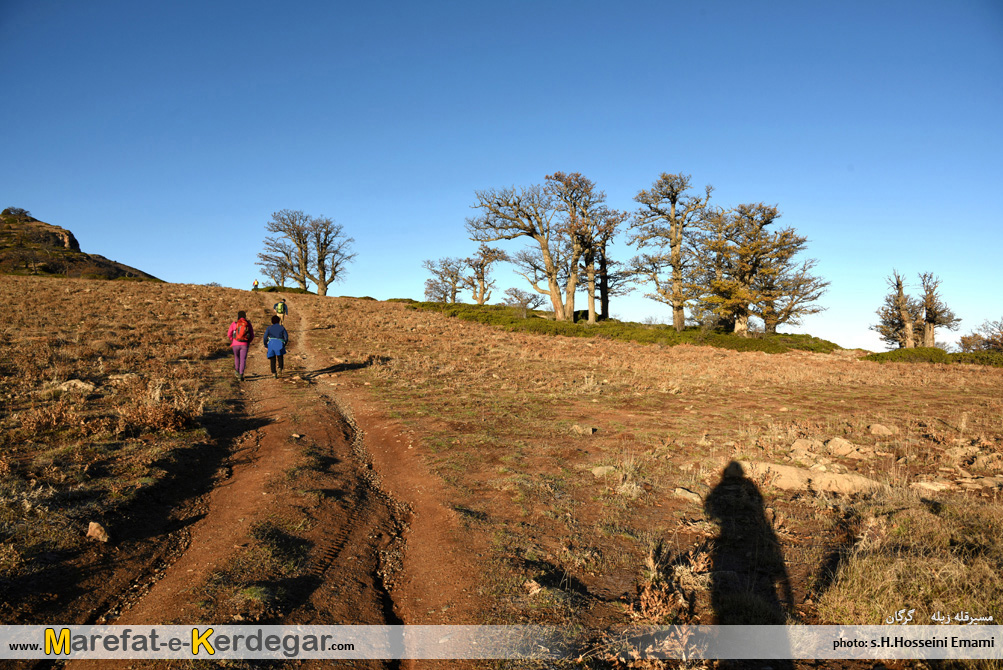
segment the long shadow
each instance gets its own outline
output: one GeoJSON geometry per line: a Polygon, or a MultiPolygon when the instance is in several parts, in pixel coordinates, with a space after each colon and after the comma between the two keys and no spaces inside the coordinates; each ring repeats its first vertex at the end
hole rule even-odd
{"type": "Polygon", "coordinates": [[[199,520],[204,514],[194,502],[212,489],[216,473],[232,452],[236,440],[240,435],[268,424],[270,420],[230,414],[207,414],[202,417],[202,424],[213,438],[210,443],[177,450],[153,463],[152,467],[166,473],[156,483],[137,492],[131,502],[100,516],[113,538],[108,544],[89,543],[73,550],[44,554],[30,573],[4,581],[4,611],[30,611],[29,617],[20,617],[19,623],[47,623],[57,614],[63,617],[67,611],[79,610],[83,619],[74,623],[92,623],[105,614],[124,594],[104,593],[96,581],[120,570],[140,566],[129,579],[134,582],[166,565],[172,554],[183,549],[185,540],[179,532],[199,520]],[[93,602],[74,604],[80,598],[93,598],[93,602]]]}
{"type": "Polygon", "coordinates": [[[372,366],[377,363],[386,363],[393,359],[386,357],[377,357],[376,359],[370,358],[365,361],[356,363],[344,363],[332,365],[325,368],[309,371],[296,372],[304,380],[312,381],[317,378],[324,375],[361,369],[372,366]]]}
{"type": "MultiPolygon", "coordinates": [[[[762,496],[757,486],[746,477],[740,463],[733,461],[723,470],[721,482],[710,492],[705,501],[705,511],[721,527],[712,552],[711,600],[718,625],[784,625],[795,614],[793,594],[780,544],[766,516],[762,496]]],[[[774,668],[793,668],[793,662],[788,660],[772,660],[767,663],[774,668]]],[[[782,655],[789,650],[785,637],[777,646],[777,654],[782,655]]]]}

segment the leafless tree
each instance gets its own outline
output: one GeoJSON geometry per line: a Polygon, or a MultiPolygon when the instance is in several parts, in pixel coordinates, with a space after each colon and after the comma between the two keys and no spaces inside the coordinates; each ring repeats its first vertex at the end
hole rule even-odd
{"type": "Polygon", "coordinates": [[[425,287],[425,293],[426,299],[432,302],[442,302],[457,303],[460,288],[464,280],[462,273],[465,267],[465,261],[457,258],[443,258],[435,261],[427,260],[423,262],[422,266],[432,274],[432,278],[426,280],[425,287]]]}
{"type": "Polygon", "coordinates": [[[605,194],[598,190],[593,182],[578,173],[557,172],[546,177],[546,184],[520,188],[494,189],[475,192],[478,202],[474,207],[482,211],[480,216],[468,218],[467,227],[473,240],[483,242],[529,237],[535,241],[535,248],[518,252],[512,259],[522,277],[526,278],[533,290],[550,298],[556,320],[573,320],[575,294],[578,288],[579,268],[584,255],[603,235],[601,226],[608,221],[603,217],[605,194]]]}
{"type": "MultiPolygon", "coordinates": [[[[817,259],[806,259],[798,264],[794,257],[805,248],[806,239],[794,235],[789,244],[780,246],[768,271],[761,272],[757,280],[757,292],[761,297],[760,302],[751,305],[751,313],[763,320],[765,334],[776,334],[778,326],[786,324],[798,325],[804,316],[820,313],[826,309],[816,302],[825,294],[830,282],[811,274],[817,263],[817,259]]],[[[774,233],[775,239],[782,233],[774,233]]]]}
{"type": "Polygon", "coordinates": [[[536,242],[539,257],[538,270],[534,267],[534,276],[527,277],[536,292],[549,296],[557,319],[563,320],[564,314],[561,286],[558,278],[559,270],[551,248],[558,240],[560,227],[555,220],[557,212],[552,194],[541,185],[534,185],[524,188],[491,189],[476,191],[477,204],[472,207],[481,210],[480,216],[467,218],[466,226],[472,240],[480,242],[487,242],[528,237],[536,242]],[[547,281],[547,289],[539,287],[539,281],[547,281]]]}
{"type": "Polygon", "coordinates": [[[497,262],[509,260],[508,255],[502,249],[491,247],[481,242],[476,255],[466,258],[463,262],[472,274],[464,276],[462,280],[465,286],[471,290],[473,300],[479,305],[483,305],[490,299],[491,289],[495,287],[495,282],[490,279],[490,271],[493,264],[497,262]]]}
{"type": "Polygon", "coordinates": [[[634,198],[640,205],[631,227],[634,231],[628,243],[637,245],[638,249],[652,248],[654,252],[640,255],[635,259],[634,268],[639,275],[647,277],[655,284],[655,292],[646,296],[671,305],[673,312],[673,327],[681,332],[685,325],[685,305],[693,297],[686,287],[686,277],[688,262],[684,237],[686,229],[701,219],[710,199],[713,188],[706,185],[703,197],[688,195],[691,183],[690,175],[663,173],[650,189],[640,191],[634,198]],[[670,277],[662,277],[665,270],[669,271],[670,277]]]}
{"type": "Polygon", "coordinates": [[[312,217],[300,211],[281,210],[272,214],[272,219],[266,223],[266,231],[275,235],[264,240],[265,251],[259,254],[257,264],[264,269],[273,268],[282,271],[296,282],[300,288],[306,290],[310,282],[316,285],[318,295],[325,296],[330,284],[343,279],[347,265],[357,256],[350,248],[355,239],[345,236],[342,226],[325,217],[312,217]]]}
{"type": "Polygon", "coordinates": [[[521,310],[522,318],[527,318],[529,309],[537,309],[544,304],[545,299],[542,295],[531,293],[515,288],[508,288],[505,293],[507,297],[504,303],[515,307],[521,310]]]}
{"type": "Polygon", "coordinates": [[[959,341],[960,348],[964,352],[988,351],[1003,352],[1003,318],[996,321],[987,320],[980,327],[970,334],[962,336],[959,341]]]}

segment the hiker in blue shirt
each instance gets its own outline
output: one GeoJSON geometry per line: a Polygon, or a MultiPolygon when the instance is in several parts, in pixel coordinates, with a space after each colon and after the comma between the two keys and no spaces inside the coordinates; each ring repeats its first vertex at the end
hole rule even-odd
{"type": "Polygon", "coordinates": [[[279,316],[280,322],[284,324],[284,319],[288,312],[288,306],[286,303],[284,297],[279,302],[275,304],[273,308],[277,316],[279,316]]]}
{"type": "Polygon", "coordinates": [[[278,377],[278,373],[284,369],[284,356],[286,352],[285,348],[288,341],[288,332],[280,322],[279,316],[273,316],[271,319],[271,324],[265,332],[263,339],[263,343],[266,348],[272,374],[274,379],[278,377]],[[277,360],[277,370],[276,367],[276,358],[277,360]]]}

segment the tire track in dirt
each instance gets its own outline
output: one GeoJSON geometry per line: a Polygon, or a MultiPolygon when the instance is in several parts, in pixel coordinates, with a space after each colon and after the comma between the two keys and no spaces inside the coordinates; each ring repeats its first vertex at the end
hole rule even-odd
{"type": "MultiPolygon", "coordinates": [[[[280,514],[295,502],[283,486],[284,474],[304,457],[301,443],[291,435],[309,436],[312,444],[330,464],[325,481],[336,494],[324,499],[312,513],[318,524],[305,538],[313,544],[305,571],[286,587],[294,600],[293,608],[284,619],[290,623],[335,624],[401,624],[389,590],[402,561],[400,536],[406,524],[407,509],[383,491],[362,446],[362,434],[352,419],[344,417],[336,402],[318,394],[307,373],[298,374],[287,371],[284,379],[272,380],[261,350],[252,349],[246,379],[240,391],[247,396],[246,413],[268,422],[242,436],[229,460],[230,475],[210,491],[204,517],[190,527],[190,543],[165,569],[148,571],[98,619],[108,623],[139,625],[199,621],[198,591],[213,572],[226,567],[247,540],[253,522],[280,514]]],[[[169,662],[95,661],[70,664],[76,668],[171,666],[169,662]]],[[[289,329],[296,349],[305,350],[304,330],[290,317],[289,329]]],[[[382,662],[359,662],[358,666],[385,667],[382,662]]]]}

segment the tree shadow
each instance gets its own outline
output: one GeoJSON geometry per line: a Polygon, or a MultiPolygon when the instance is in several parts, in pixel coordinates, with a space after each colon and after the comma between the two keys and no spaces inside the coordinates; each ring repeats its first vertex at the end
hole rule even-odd
{"type": "MultiPolygon", "coordinates": [[[[705,511],[721,527],[711,555],[711,600],[717,625],[786,625],[789,619],[796,616],[793,593],[780,544],[766,515],[762,496],[758,488],[745,474],[740,464],[733,460],[724,469],[720,483],[709,493],[704,503],[705,511]]],[[[794,668],[791,660],[772,660],[768,663],[774,668],[794,668]]],[[[777,649],[777,655],[783,656],[787,650],[777,649]]]]}

